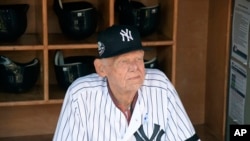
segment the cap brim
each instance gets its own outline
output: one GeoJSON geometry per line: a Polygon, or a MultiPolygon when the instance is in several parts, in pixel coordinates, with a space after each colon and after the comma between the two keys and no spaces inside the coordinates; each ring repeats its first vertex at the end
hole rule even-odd
{"type": "Polygon", "coordinates": [[[153,50],[151,48],[147,47],[142,47],[140,48],[135,48],[128,50],[127,49],[121,50],[120,51],[113,54],[109,54],[108,56],[99,56],[98,58],[102,59],[103,58],[108,58],[117,56],[123,54],[128,53],[134,51],[141,50],[146,51],[153,50]]]}

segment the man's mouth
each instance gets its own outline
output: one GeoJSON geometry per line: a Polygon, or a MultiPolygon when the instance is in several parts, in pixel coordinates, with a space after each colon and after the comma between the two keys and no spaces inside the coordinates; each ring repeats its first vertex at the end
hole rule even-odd
{"type": "Polygon", "coordinates": [[[133,80],[140,79],[140,78],[139,74],[138,76],[136,76],[128,78],[128,80],[133,80]]]}

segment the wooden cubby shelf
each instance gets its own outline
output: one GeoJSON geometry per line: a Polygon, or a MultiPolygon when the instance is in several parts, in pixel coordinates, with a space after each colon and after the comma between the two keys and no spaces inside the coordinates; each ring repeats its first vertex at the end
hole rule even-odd
{"type": "MultiPolygon", "coordinates": [[[[142,38],[142,46],[153,49],[145,53],[145,58],[157,57],[161,69],[170,79],[177,89],[191,119],[201,135],[202,139],[206,141],[206,133],[210,133],[209,140],[223,141],[225,132],[224,127],[225,117],[227,74],[227,57],[229,42],[229,34],[231,6],[231,0],[224,0],[220,1],[212,0],[191,1],[169,0],[136,0],[148,5],[160,4],[160,21],[155,32],[142,38]]],[[[88,37],[82,40],[73,40],[66,37],[61,31],[56,14],[53,10],[53,0],[1,0],[0,5],[13,4],[29,4],[29,8],[27,12],[27,28],[24,34],[17,40],[13,42],[0,42],[0,55],[4,55],[17,62],[26,62],[36,57],[40,60],[40,72],[39,77],[34,87],[30,90],[26,92],[17,94],[4,92],[0,88],[0,140],[5,138],[21,136],[52,135],[54,131],[66,90],[59,87],[55,76],[54,65],[54,57],[56,50],[62,50],[65,56],[86,55],[97,55],[97,46],[96,39],[98,32],[114,24],[119,24],[116,11],[114,10],[115,0],[83,0],[90,2],[96,7],[98,15],[98,24],[95,33],[88,37]]],[[[81,0],[61,0],[64,2],[72,2],[81,0]]]]}
{"type": "MultiPolygon", "coordinates": [[[[9,0],[7,1],[0,1],[0,5],[9,4],[20,4],[25,3],[29,4],[29,8],[27,12],[27,28],[25,32],[17,41],[8,43],[0,43],[0,55],[4,55],[13,60],[23,62],[35,57],[38,57],[41,62],[41,67],[39,79],[34,87],[27,92],[18,94],[12,93],[7,93],[0,90],[0,110],[4,111],[9,108],[13,109],[17,109],[21,106],[28,106],[30,108],[43,105],[60,105],[62,102],[66,91],[59,87],[56,80],[53,63],[55,51],[58,50],[62,50],[65,56],[84,55],[96,55],[97,51],[97,46],[96,39],[98,32],[114,24],[119,24],[118,22],[117,15],[114,9],[115,0],[84,0],[91,3],[96,7],[98,15],[98,25],[95,33],[88,37],[82,40],[73,40],[66,37],[61,31],[58,21],[58,19],[53,9],[53,0],[9,0]]],[[[177,0],[139,0],[146,5],[150,5],[160,3],[161,7],[161,16],[159,25],[154,33],[145,37],[142,37],[142,45],[153,49],[154,50],[146,53],[146,57],[158,56],[157,57],[163,70],[174,83],[175,79],[175,68],[176,34],[177,0]]],[[[2,126],[0,129],[0,137],[7,136],[13,136],[29,134],[35,134],[34,131],[27,133],[22,131],[14,132],[10,134],[2,132],[2,127],[8,127],[8,130],[14,130],[15,127],[11,126],[2,126]]],[[[44,129],[38,129],[37,134],[44,134],[44,129]]],[[[72,2],[78,0],[62,0],[62,2],[72,2]]],[[[0,122],[4,122],[7,118],[0,117],[0,122]]],[[[33,117],[37,115],[26,115],[33,117]]]]}

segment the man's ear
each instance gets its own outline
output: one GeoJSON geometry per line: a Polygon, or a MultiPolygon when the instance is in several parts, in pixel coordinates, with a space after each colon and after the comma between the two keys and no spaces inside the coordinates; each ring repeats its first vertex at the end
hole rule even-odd
{"type": "Polygon", "coordinates": [[[100,77],[105,77],[106,75],[106,73],[104,69],[104,65],[101,59],[95,59],[94,62],[95,69],[98,75],[102,76],[100,77]]]}

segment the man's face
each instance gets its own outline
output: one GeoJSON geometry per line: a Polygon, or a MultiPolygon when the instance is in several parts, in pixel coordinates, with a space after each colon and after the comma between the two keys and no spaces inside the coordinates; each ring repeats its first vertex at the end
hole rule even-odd
{"type": "Polygon", "coordinates": [[[107,62],[105,69],[107,79],[111,88],[125,92],[133,91],[137,91],[142,84],[144,80],[145,73],[144,62],[144,51],[140,50],[138,51],[134,51],[124,54],[114,57],[108,59],[107,62]]]}

